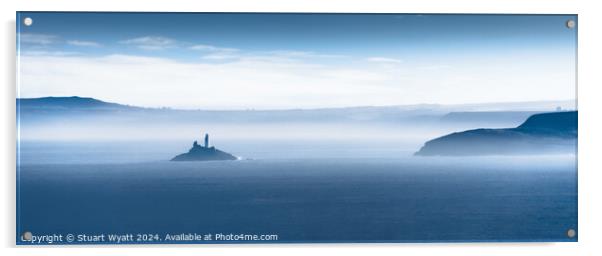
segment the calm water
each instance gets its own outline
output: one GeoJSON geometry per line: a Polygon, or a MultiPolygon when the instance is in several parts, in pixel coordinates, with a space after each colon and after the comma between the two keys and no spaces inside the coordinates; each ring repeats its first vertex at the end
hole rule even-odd
{"type": "MultiPolygon", "coordinates": [[[[114,150],[112,155],[99,146],[87,151],[72,145],[62,148],[40,144],[36,147],[26,145],[21,147],[21,164],[19,170],[19,194],[18,232],[29,231],[35,234],[92,234],[107,233],[158,234],[161,238],[166,234],[195,233],[278,234],[278,242],[491,241],[577,241],[566,236],[567,229],[577,229],[577,178],[575,156],[440,158],[413,157],[390,149],[388,145],[363,149],[351,147],[345,153],[314,157],[300,149],[290,158],[269,156],[278,154],[272,152],[251,156],[252,160],[220,162],[171,162],[163,160],[189,146],[164,146],[161,151],[138,157],[114,150]],[[52,161],[59,156],[66,160],[70,148],[89,156],[89,161],[52,161]],[[385,152],[383,157],[374,157],[379,150],[385,152]],[[362,152],[363,157],[349,157],[362,152]],[[147,160],[149,156],[158,160],[147,160]]],[[[240,147],[235,153],[243,152],[245,147],[240,147]]]]}

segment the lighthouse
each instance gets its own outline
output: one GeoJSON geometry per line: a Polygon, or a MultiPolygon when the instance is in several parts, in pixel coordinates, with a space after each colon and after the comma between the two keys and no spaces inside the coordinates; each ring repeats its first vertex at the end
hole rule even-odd
{"type": "Polygon", "coordinates": [[[209,137],[208,133],[205,133],[204,140],[204,144],[200,144],[195,140],[192,148],[187,152],[176,156],[170,161],[201,161],[224,160],[237,160],[237,157],[225,152],[215,148],[214,146],[209,147],[209,137]]]}

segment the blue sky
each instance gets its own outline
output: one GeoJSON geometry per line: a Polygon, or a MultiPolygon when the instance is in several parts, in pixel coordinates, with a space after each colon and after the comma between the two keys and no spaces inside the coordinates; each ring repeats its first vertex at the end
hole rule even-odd
{"type": "Polygon", "coordinates": [[[17,14],[20,22],[25,16],[34,19],[31,26],[18,25],[20,86],[19,97],[80,95],[135,105],[192,108],[262,108],[333,107],[367,105],[396,105],[426,103],[456,104],[467,103],[574,99],[576,30],[565,27],[566,20],[577,18],[571,15],[465,15],[341,14],[255,14],[119,13],[44,13],[26,12],[17,14]]]}

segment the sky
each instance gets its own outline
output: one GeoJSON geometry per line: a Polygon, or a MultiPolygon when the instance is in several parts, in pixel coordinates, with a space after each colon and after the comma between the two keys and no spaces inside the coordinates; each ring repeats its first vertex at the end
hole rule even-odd
{"type": "Polygon", "coordinates": [[[576,28],[568,29],[566,23],[569,19],[576,20],[576,15],[430,15],[408,14],[340,14],[116,13],[99,13],[21,12],[17,14],[18,97],[73,96],[91,97],[106,101],[146,107],[166,107],[192,109],[274,109],[431,104],[457,104],[575,99],[576,28]],[[34,22],[28,27],[21,22],[28,17],[34,22]]]}

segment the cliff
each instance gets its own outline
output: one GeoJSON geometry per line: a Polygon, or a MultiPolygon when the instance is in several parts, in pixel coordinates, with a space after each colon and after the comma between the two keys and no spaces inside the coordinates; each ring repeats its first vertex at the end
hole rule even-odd
{"type": "Polygon", "coordinates": [[[496,129],[477,129],[449,134],[429,141],[414,155],[425,156],[441,155],[446,156],[489,155],[545,154],[575,153],[577,144],[577,121],[578,115],[577,111],[570,111],[566,112],[559,112],[538,114],[530,116],[526,121],[516,128],[496,129]]]}

